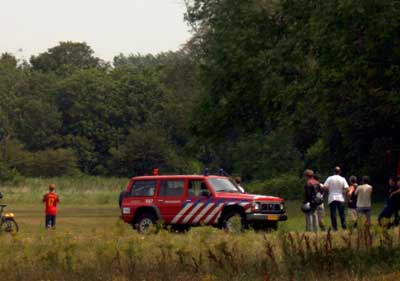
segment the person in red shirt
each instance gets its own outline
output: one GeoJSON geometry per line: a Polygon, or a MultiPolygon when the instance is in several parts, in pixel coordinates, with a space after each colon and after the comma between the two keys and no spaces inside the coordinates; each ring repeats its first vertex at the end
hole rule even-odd
{"type": "Polygon", "coordinates": [[[43,198],[43,202],[45,205],[45,227],[48,228],[54,228],[56,223],[57,205],[58,202],[59,204],[59,197],[55,192],[55,188],[56,188],[55,184],[50,184],[49,187],[49,192],[45,194],[43,198]]]}

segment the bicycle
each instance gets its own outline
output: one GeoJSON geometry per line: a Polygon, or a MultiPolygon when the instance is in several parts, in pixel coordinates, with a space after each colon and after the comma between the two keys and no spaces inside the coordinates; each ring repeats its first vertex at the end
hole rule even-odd
{"type": "Polygon", "coordinates": [[[4,208],[8,205],[0,205],[0,233],[3,232],[9,233],[11,234],[15,234],[19,231],[19,227],[15,219],[15,217],[14,213],[8,212],[9,213],[4,213],[4,208]]]}

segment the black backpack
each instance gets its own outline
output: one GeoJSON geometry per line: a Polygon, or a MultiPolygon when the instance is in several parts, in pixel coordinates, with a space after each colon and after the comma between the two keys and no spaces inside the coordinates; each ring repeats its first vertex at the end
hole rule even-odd
{"type": "Polygon", "coordinates": [[[314,190],[312,201],[311,204],[315,206],[317,206],[321,205],[324,201],[323,195],[320,184],[319,183],[314,185],[313,184],[314,190]]]}

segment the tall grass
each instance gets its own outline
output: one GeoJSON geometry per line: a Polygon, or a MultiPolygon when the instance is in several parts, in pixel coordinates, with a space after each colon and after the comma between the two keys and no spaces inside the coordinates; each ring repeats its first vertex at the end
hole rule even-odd
{"type": "Polygon", "coordinates": [[[17,221],[21,223],[21,230],[15,237],[0,232],[0,280],[192,280],[231,280],[267,280],[271,281],[296,280],[349,280],[370,281],[400,280],[400,229],[388,230],[377,227],[353,229],[336,233],[326,232],[315,234],[298,232],[304,228],[304,216],[299,210],[300,203],[295,201],[287,202],[289,221],[279,225],[280,231],[266,234],[249,231],[242,234],[229,234],[214,228],[206,227],[194,228],[186,234],[175,234],[162,229],[156,234],[144,236],[138,234],[119,220],[115,222],[119,213],[116,199],[120,190],[126,187],[128,179],[89,177],[85,176],[80,178],[27,179],[21,186],[6,186],[0,187],[5,196],[4,202],[17,205],[17,221]],[[49,183],[55,183],[63,204],[59,214],[58,230],[45,232],[41,224],[43,215],[42,205],[40,201],[49,183]]]}
{"type": "Polygon", "coordinates": [[[115,203],[118,197],[119,192],[126,187],[129,179],[119,178],[110,178],[89,176],[83,175],[84,176],[66,177],[40,178],[27,178],[22,183],[17,186],[5,185],[7,186],[0,186],[0,190],[4,195],[4,201],[11,203],[35,203],[40,202],[50,183],[55,183],[57,187],[57,193],[61,195],[61,200],[73,204],[91,203],[98,204],[104,204],[115,203]]]}
{"type": "Polygon", "coordinates": [[[238,235],[230,235],[217,229],[206,227],[198,228],[185,234],[175,234],[162,230],[156,234],[141,236],[118,222],[108,231],[88,231],[86,235],[51,231],[29,237],[0,235],[0,274],[10,281],[17,280],[272,280],[385,280],[384,276],[399,277],[400,259],[399,230],[365,229],[335,233],[309,234],[290,232],[280,232],[271,234],[248,232],[238,235]]]}

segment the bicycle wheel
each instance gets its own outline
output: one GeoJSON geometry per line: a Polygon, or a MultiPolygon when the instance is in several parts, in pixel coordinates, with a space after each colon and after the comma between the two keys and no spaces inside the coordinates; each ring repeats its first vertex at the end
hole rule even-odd
{"type": "Polygon", "coordinates": [[[5,232],[13,234],[17,233],[19,230],[19,228],[17,222],[12,218],[7,218],[2,222],[0,226],[0,230],[1,232],[5,232]]]}

